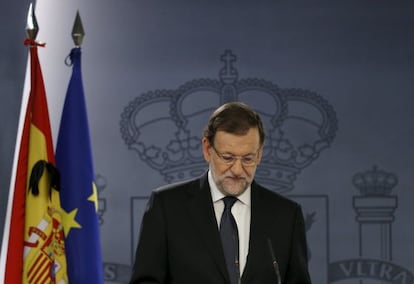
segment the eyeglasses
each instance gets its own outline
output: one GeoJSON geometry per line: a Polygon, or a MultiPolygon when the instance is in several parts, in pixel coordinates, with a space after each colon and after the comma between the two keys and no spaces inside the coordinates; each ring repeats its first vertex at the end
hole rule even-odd
{"type": "Polygon", "coordinates": [[[257,164],[258,156],[260,149],[254,154],[249,154],[241,156],[233,155],[234,154],[220,153],[212,144],[211,147],[223,163],[227,165],[232,165],[234,164],[236,160],[240,160],[243,166],[254,166],[257,164]]]}

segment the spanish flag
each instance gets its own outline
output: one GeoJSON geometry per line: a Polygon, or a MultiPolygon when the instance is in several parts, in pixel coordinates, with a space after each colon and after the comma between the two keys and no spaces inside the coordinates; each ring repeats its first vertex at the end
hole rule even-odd
{"type": "Polygon", "coordinates": [[[65,217],[65,212],[61,210],[59,192],[59,174],[55,166],[55,161],[49,117],[47,102],[42,74],[38,57],[38,43],[33,40],[26,40],[25,44],[30,46],[30,91],[26,107],[15,174],[13,191],[9,195],[9,208],[6,222],[9,226],[4,228],[7,238],[3,238],[2,257],[4,261],[4,283],[8,284],[45,283],[68,283],[67,277],[63,227],[62,224],[65,217]]]}

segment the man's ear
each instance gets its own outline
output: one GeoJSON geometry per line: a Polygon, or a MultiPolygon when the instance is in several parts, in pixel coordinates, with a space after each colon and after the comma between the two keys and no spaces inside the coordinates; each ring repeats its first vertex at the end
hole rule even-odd
{"type": "Polygon", "coordinates": [[[210,144],[208,140],[206,139],[208,138],[203,138],[202,141],[202,145],[203,155],[206,162],[209,163],[211,158],[210,148],[210,144]]]}
{"type": "Polygon", "coordinates": [[[262,160],[263,152],[263,146],[261,146],[261,147],[258,154],[258,158],[257,165],[260,164],[261,160],[262,160]]]}

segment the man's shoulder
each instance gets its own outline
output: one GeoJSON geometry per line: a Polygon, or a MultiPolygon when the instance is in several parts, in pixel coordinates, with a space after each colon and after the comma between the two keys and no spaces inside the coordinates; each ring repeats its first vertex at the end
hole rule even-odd
{"type": "Polygon", "coordinates": [[[197,181],[198,180],[200,180],[197,178],[198,179],[193,179],[185,180],[173,183],[163,185],[155,189],[154,192],[160,193],[172,191],[180,189],[185,188],[197,181]]]}
{"type": "Polygon", "coordinates": [[[271,190],[257,183],[255,183],[253,188],[256,192],[260,198],[260,200],[262,200],[268,203],[274,204],[278,204],[278,206],[282,206],[281,205],[289,207],[295,207],[300,206],[297,202],[282,194],[271,190]]]}
{"type": "Polygon", "coordinates": [[[205,182],[204,183],[205,176],[201,176],[201,177],[194,178],[181,181],[164,185],[157,188],[153,191],[154,194],[159,195],[178,195],[186,192],[193,191],[201,187],[205,182]]]}

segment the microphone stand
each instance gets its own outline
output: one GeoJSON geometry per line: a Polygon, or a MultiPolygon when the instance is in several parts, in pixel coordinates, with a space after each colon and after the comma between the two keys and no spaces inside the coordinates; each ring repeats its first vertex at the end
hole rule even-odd
{"type": "Polygon", "coordinates": [[[271,255],[273,268],[277,279],[277,284],[281,284],[281,280],[279,266],[275,257],[272,244],[270,238],[268,238],[267,241],[268,241],[268,245],[269,251],[271,255]]]}
{"type": "Polygon", "coordinates": [[[237,272],[237,283],[240,284],[241,284],[241,276],[240,269],[239,252],[239,248],[238,239],[236,235],[233,235],[233,239],[235,248],[235,264],[237,272]]]}

